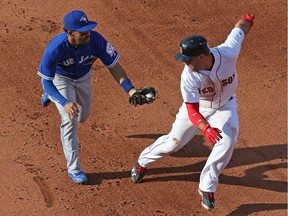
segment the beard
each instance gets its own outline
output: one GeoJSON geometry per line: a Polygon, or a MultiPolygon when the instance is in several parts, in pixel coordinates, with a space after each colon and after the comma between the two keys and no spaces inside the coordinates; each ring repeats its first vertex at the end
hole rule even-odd
{"type": "Polygon", "coordinates": [[[78,45],[87,45],[90,41],[90,36],[88,37],[83,39],[79,39],[77,42],[78,45]]]}

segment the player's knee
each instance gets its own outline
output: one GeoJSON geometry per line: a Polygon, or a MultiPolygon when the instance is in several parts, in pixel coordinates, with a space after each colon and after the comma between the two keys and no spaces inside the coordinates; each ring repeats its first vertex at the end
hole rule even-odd
{"type": "Polygon", "coordinates": [[[234,148],[238,140],[238,132],[237,128],[233,127],[228,127],[224,130],[225,132],[225,136],[224,134],[223,138],[225,141],[226,146],[227,144],[227,148],[234,148]]]}
{"type": "Polygon", "coordinates": [[[164,150],[164,153],[172,153],[178,151],[179,143],[180,145],[180,140],[176,139],[178,138],[172,137],[168,139],[167,139],[164,150]]]}
{"type": "Polygon", "coordinates": [[[231,144],[234,145],[237,143],[238,139],[238,132],[237,128],[233,127],[230,128],[231,132],[231,144]]]}
{"type": "Polygon", "coordinates": [[[91,113],[83,114],[81,113],[78,117],[78,122],[84,122],[89,118],[90,114],[91,113]]]}
{"type": "Polygon", "coordinates": [[[78,122],[82,122],[81,123],[85,122],[88,118],[88,115],[87,117],[83,118],[85,117],[80,117],[78,118],[78,122]]]}

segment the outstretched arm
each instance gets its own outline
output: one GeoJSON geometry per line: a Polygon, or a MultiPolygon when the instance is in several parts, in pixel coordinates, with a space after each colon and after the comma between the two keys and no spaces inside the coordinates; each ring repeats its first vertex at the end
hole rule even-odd
{"type": "Polygon", "coordinates": [[[121,86],[124,90],[124,91],[130,95],[129,99],[129,103],[134,106],[153,103],[152,102],[157,98],[157,93],[155,89],[155,88],[147,86],[145,87],[136,89],[133,85],[131,81],[127,76],[125,71],[119,63],[117,62],[113,67],[109,68],[108,68],[111,74],[114,78],[121,86]]]}
{"type": "Polygon", "coordinates": [[[250,30],[253,25],[253,21],[255,17],[253,14],[245,14],[247,15],[243,15],[239,21],[235,24],[235,28],[239,28],[243,31],[245,35],[249,33],[250,30]]]}
{"type": "Polygon", "coordinates": [[[129,80],[127,75],[125,71],[118,61],[113,67],[109,68],[108,68],[112,76],[113,76],[117,83],[119,83],[122,87],[130,96],[133,95],[134,92],[136,92],[136,90],[131,81],[129,80]]]}

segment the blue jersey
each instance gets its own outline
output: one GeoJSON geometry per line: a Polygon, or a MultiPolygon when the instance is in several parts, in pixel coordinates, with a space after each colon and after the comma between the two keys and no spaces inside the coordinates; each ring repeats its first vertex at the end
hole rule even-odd
{"type": "Polygon", "coordinates": [[[113,48],[110,44],[102,35],[95,31],[91,30],[90,33],[90,42],[85,45],[80,45],[76,47],[71,46],[68,41],[68,34],[65,32],[61,33],[54,37],[48,45],[43,55],[38,71],[38,75],[47,80],[53,80],[55,76],[55,73],[65,76],[72,79],[78,79],[88,73],[91,69],[93,62],[99,58],[103,63],[107,67],[113,67],[119,58],[119,54],[113,48]]]}

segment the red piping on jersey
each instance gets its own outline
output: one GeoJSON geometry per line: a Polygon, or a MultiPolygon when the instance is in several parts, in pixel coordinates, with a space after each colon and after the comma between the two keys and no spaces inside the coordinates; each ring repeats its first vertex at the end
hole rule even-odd
{"type": "MultiPolygon", "coordinates": [[[[218,74],[217,74],[222,62],[222,57],[220,51],[216,48],[215,48],[219,55],[220,59],[219,65],[217,69],[216,70],[216,76],[217,78],[220,83],[222,92],[223,94],[223,86],[221,80],[219,79],[218,74]]],[[[221,98],[222,98],[220,94],[219,105],[218,104],[219,108],[221,104],[221,98]]]]}
{"type": "Polygon", "coordinates": [[[157,147],[165,143],[166,142],[161,142],[163,143],[160,143],[155,146],[148,152],[142,155],[144,155],[151,153],[156,147],[157,147]]]}
{"type": "MultiPolygon", "coordinates": [[[[212,97],[212,98],[210,106],[212,109],[212,105],[213,103],[214,97],[216,94],[216,92],[215,92],[212,97]]],[[[209,79],[212,84],[214,89],[216,90],[215,86],[213,82],[209,76],[208,77],[209,79]]]]}

